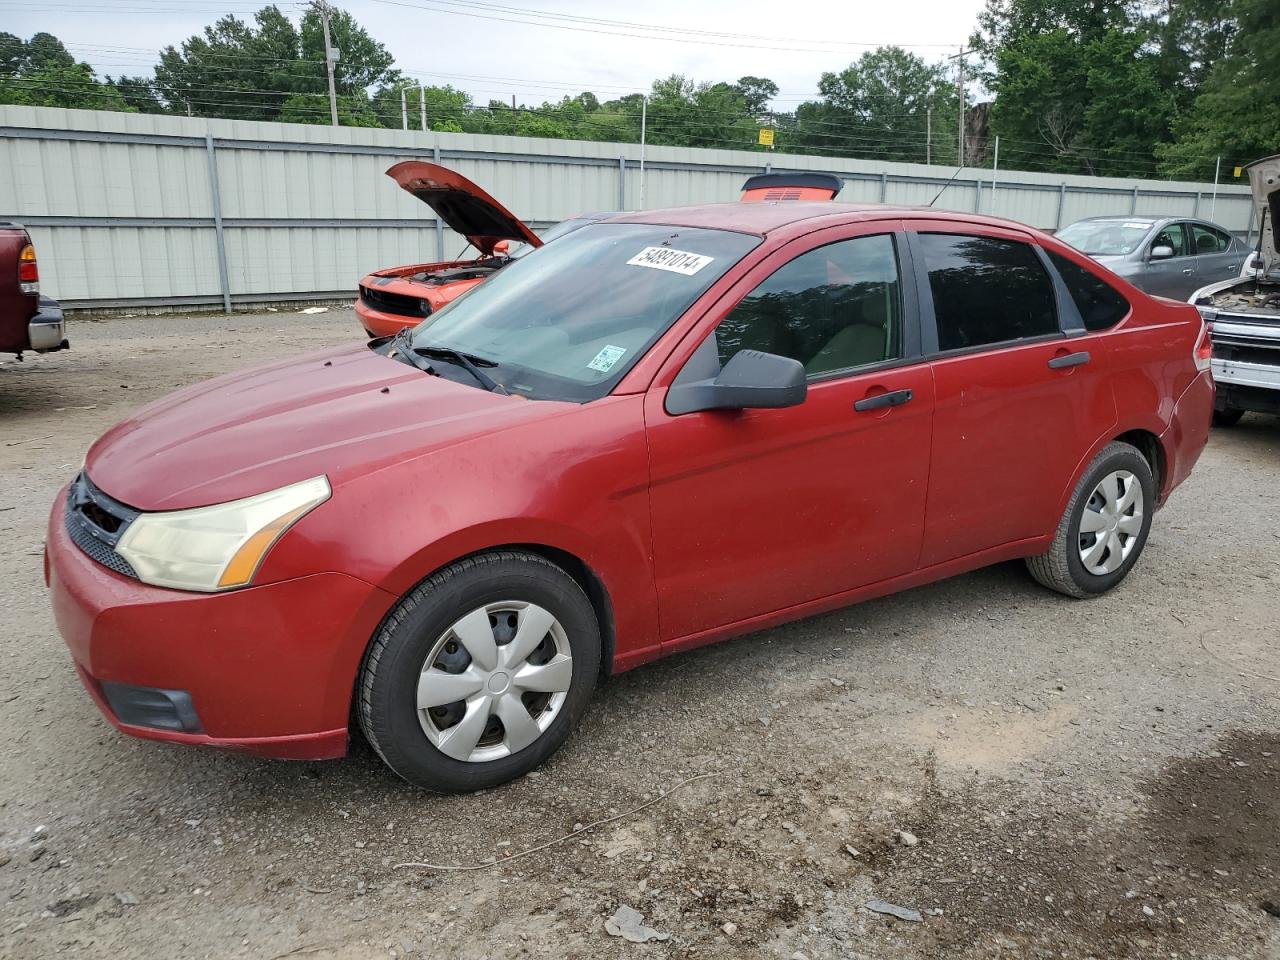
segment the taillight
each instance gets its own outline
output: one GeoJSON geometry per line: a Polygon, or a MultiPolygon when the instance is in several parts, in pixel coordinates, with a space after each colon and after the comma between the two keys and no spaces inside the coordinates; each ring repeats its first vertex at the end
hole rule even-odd
{"type": "Polygon", "coordinates": [[[1210,369],[1212,356],[1212,323],[1202,322],[1202,329],[1194,353],[1194,358],[1197,369],[1202,371],[1210,369]]]}
{"type": "Polygon", "coordinates": [[[28,243],[20,251],[18,261],[18,278],[21,291],[26,294],[38,294],[39,284],[38,285],[39,275],[35,251],[33,245],[28,243]]]}

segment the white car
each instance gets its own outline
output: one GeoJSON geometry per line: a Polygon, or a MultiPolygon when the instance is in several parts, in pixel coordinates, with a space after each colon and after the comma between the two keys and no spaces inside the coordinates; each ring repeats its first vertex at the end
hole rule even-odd
{"type": "Polygon", "coordinates": [[[1274,222],[1280,211],[1280,154],[1248,164],[1247,169],[1261,229],[1257,251],[1246,258],[1240,276],[1200,288],[1189,298],[1210,326],[1213,345],[1212,370],[1217,387],[1214,422],[1222,426],[1234,425],[1248,411],[1280,414],[1280,259],[1277,255],[1274,222]]]}

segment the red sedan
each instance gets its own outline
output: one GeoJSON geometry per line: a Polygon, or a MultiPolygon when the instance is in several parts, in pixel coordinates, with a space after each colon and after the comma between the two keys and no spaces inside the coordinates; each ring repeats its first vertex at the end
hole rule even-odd
{"type": "Polygon", "coordinates": [[[1007,221],[922,209],[795,202],[714,205],[628,215],[587,226],[508,265],[470,293],[394,339],[305,356],[189,387],[125,420],[92,446],[84,469],[58,497],[50,518],[46,566],[56,617],[85,685],[113,724],[139,736],[305,759],[343,755],[351,716],[391,769],[409,781],[443,791],[489,787],[529,771],[561,745],[581,718],[599,678],[682,650],[1018,557],[1045,586],[1081,599],[1114,589],[1139,560],[1156,510],[1188,475],[1207,440],[1214,393],[1205,328],[1194,307],[1149,297],[1051,237],[1007,221]]]}

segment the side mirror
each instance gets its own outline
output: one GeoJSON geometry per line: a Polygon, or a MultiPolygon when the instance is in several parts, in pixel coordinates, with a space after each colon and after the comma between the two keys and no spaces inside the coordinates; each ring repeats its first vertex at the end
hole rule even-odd
{"type": "Polygon", "coordinates": [[[1150,260],[1160,260],[1172,258],[1174,255],[1174,251],[1172,247],[1165,245],[1159,245],[1153,247],[1150,252],[1150,260]]]}
{"type": "Polygon", "coordinates": [[[734,354],[715,378],[673,384],[667,395],[665,405],[668,412],[674,415],[706,410],[729,410],[791,407],[803,403],[807,395],[807,380],[803,365],[798,360],[755,350],[743,350],[734,354]]]}
{"type": "Polygon", "coordinates": [[[493,255],[497,257],[503,257],[507,255],[510,249],[510,242],[507,240],[500,240],[495,243],[493,247],[493,255]]]}

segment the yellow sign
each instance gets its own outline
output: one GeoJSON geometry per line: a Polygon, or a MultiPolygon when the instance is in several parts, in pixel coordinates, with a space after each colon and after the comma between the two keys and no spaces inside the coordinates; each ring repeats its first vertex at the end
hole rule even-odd
{"type": "Polygon", "coordinates": [[[1243,168],[1240,166],[1236,166],[1234,169],[1234,175],[1237,179],[1242,176],[1243,168]]]}
{"type": "Polygon", "coordinates": [[[774,130],[769,128],[760,128],[758,135],[758,144],[771,147],[774,145],[774,130]]]}

